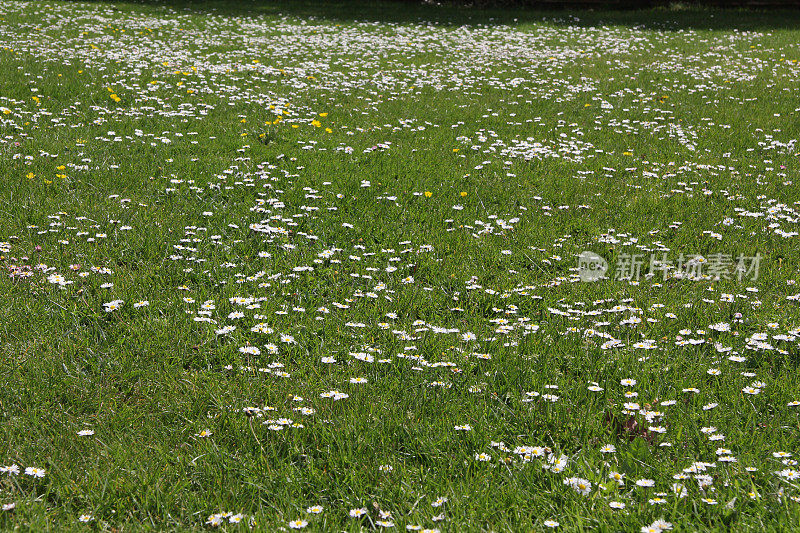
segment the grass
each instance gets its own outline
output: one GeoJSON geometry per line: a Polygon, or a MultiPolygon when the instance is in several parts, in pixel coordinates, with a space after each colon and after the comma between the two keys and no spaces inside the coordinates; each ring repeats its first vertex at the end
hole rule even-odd
{"type": "Polygon", "coordinates": [[[0,466],[0,528],[24,530],[186,531],[213,528],[268,531],[302,525],[312,531],[402,530],[416,526],[444,531],[541,531],[587,531],[690,530],[785,531],[800,528],[797,455],[800,437],[798,272],[800,57],[797,13],[670,9],[629,12],[551,13],[477,10],[387,3],[81,3],[3,2],[0,12],[0,264],[0,466]],[[582,282],[578,256],[586,250],[602,256],[610,265],[605,279],[582,282]],[[758,270],[735,274],[738,259],[759,256],[758,270]],[[640,276],[619,276],[632,255],[641,263],[640,276]],[[674,268],[651,271],[651,255],[674,268]]]}

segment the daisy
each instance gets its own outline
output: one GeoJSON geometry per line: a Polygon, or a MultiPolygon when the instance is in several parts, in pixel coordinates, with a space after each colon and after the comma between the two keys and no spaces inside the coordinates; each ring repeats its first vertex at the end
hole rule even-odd
{"type": "Polygon", "coordinates": [[[9,466],[4,466],[0,467],[0,473],[6,473],[10,475],[19,475],[20,471],[20,467],[16,464],[13,464],[9,466]]]}
{"type": "Polygon", "coordinates": [[[367,513],[367,509],[365,508],[354,508],[349,511],[349,516],[353,518],[359,518],[363,516],[367,513]]]}
{"type": "Polygon", "coordinates": [[[46,473],[45,469],[37,467],[27,467],[25,470],[25,474],[36,478],[40,478],[44,477],[46,473]]]}
{"type": "Polygon", "coordinates": [[[564,480],[564,484],[568,484],[577,492],[582,495],[588,495],[591,491],[592,486],[589,481],[581,478],[569,478],[564,480]]]}

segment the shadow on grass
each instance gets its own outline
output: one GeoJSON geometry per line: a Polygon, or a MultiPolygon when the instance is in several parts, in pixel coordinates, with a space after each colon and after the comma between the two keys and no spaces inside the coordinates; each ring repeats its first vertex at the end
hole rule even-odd
{"type": "Polygon", "coordinates": [[[685,30],[719,30],[762,31],[800,28],[800,9],[766,10],[724,9],[696,7],[681,7],[679,3],[672,7],[619,11],[585,9],[541,10],[526,8],[487,8],[428,5],[419,0],[194,0],[140,0],[116,2],[105,0],[93,0],[93,2],[128,7],[162,7],[179,11],[235,16],[289,16],[346,23],[356,21],[409,24],[426,23],[457,26],[498,25],[545,21],[552,24],[586,27],[591,26],[623,26],[672,31],[685,30]]]}

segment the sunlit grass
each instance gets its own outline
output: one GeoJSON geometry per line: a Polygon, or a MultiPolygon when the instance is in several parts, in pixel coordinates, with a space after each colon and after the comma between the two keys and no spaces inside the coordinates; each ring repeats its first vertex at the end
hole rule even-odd
{"type": "Polygon", "coordinates": [[[0,8],[0,361],[0,436],[0,528],[138,530],[242,529],[503,531],[560,530],[691,530],[788,531],[800,527],[797,455],[800,408],[798,368],[798,154],[800,58],[795,14],[676,10],[572,15],[373,4],[168,4],[6,2],[0,8]],[[582,282],[578,255],[589,250],[609,262],[606,280],[582,282]]]}

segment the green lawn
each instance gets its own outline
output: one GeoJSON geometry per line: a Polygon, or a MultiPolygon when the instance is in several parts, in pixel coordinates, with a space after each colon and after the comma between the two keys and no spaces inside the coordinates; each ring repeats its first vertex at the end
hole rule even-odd
{"type": "Polygon", "coordinates": [[[790,531],[800,529],[800,285],[800,13],[667,9],[627,12],[541,13],[366,2],[82,3],[76,2],[0,2],[0,529],[28,531],[254,530],[359,531],[790,531]],[[593,282],[588,260],[607,264],[605,275],[593,282]]]}

